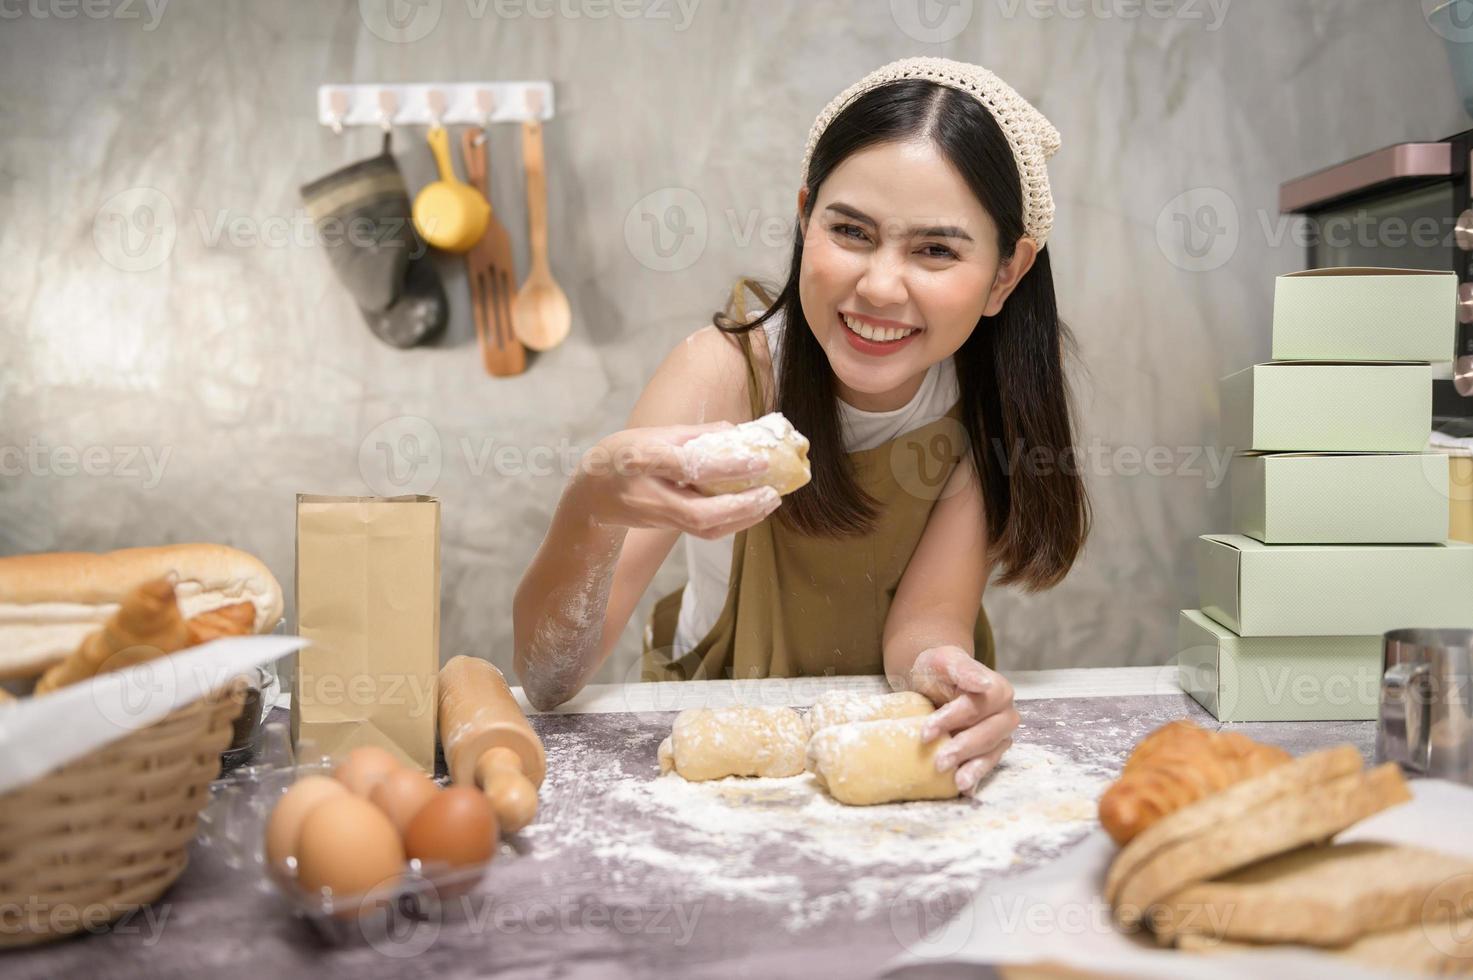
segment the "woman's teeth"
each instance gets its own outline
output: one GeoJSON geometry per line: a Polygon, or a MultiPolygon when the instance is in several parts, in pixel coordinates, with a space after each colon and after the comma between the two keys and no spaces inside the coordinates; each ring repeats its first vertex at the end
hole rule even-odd
{"type": "Polygon", "coordinates": [[[918,331],[914,328],[878,328],[844,314],[840,314],[843,322],[849,329],[865,339],[876,342],[894,342],[918,331]]]}

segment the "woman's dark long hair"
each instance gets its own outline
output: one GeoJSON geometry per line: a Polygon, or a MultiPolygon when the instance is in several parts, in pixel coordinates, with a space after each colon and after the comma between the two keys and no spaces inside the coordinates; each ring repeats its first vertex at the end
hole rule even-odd
{"type": "MultiPolygon", "coordinates": [[[[1072,335],[1058,317],[1048,252],[1046,246],[994,317],[982,317],[954,357],[971,463],[980,478],[991,560],[1000,572],[998,582],[1041,590],[1064,578],[1082,547],[1091,525],[1090,507],[1079,471],[1064,363],[1065,353],[1075,350],[1072,335]]],[[[813,535],[838,536],[867,533],[879,518],[877,502],[857,486],[841,437],[835,378],[826,354],[806,322],[799,295],[804,229],[811,218],[821,184],[846,157],[875,143],[930,140],[963,177],[997,226],[1002,261],[1011,257],[1024,230],[1022,191],[1009,143],[989,111],[972,96],[926,80],[909,79],[878,86],[852,101],[823,132],[810,158],[805,212],[796,224],[788,280],[762,315],[747,323],[720,312],[712,320],[724,333],[742,333],[781,314],[784,324],[776,407],[811,441],[812,481],[787,497],[778,515],[797,531],[813,535]]]]}

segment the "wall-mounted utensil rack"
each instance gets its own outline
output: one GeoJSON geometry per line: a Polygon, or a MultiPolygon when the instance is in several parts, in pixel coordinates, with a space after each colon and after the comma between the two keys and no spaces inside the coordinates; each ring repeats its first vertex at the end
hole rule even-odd
{"type": "Polygon", "coordinates": [[[385,130],[404,125],[478,125],[484,127],[498,122],[546,121],[554,116],[553,85],[545,81],[479,82],[382,84],[325,84],[318,87],[317,98],[319,122],[339,133],[347,126],[377,126],[385,130]]]}

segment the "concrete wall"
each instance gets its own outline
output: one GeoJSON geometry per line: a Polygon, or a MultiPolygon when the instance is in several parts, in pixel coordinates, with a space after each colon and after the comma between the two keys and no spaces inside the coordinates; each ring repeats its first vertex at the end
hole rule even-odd
{"type": "MultiPolygon", "coordinates": [[[[509,666],[511,593],[550,520],[565,474],[533,450],[577,452],[618,427],[665,351],[707,320],[737,274],[775,275],[784,265],[802,148],[813,116],[837,91],[893,57],[932,53],[986,64],[1035,102],[1064,134],[1051,169],[1059,211],[1051,243],[1061,307],[1080,338],[1079,398],[1098,525],[1084,557],[1064,585],[1044,595],[989,592],[1004,668],[1162,663],[1173,654],[1175,610],[1194,603],[1194,536],[1227,525],[1226,500],[1200,450],[1218,439],[1216,378],[1267,356],[1272,277],[1304,262],[1275,209],[1279,181],[1394,141],[1439,138],[1466,127],[1441,44],[1414,3],[1253,0],[1138,5],[1119,0],[890,0],[770,2],[388,0],[127,3],[8,0],[0,3],[0,394],[0,554],[209,538],[258,552],[291,590],[294,493],[429,490],[443,498],[443,655],[472,651],[509,666]],[[312,237],[298,185],[378,149],[371,129],[335,136],[315,123],[314,90],[322,82],[526,79],[554,81],[559,114],[546,128],[553,268],[575,311],[571,338],[516,379],[488,380],[478,366],[459,259],[439,263],[455,309],[447,339],[433,348],[396,352],[369,335],[312,237]],[[421,469],[387,471],[378,444],[419,455],[421,469]],[[389,3],[408,27],[388,29],[389,3]]],[[[526,269],[526,226],[516,128],[502,126],[492,134],[493,195],[526,269]]],[[[649,601],[684,581],[677,549],[601,677],[619,677],[635,655],[649,601]]],[[[403,168],[416,188],[432,174],[422,129],[395,134],[403,168]]]]}

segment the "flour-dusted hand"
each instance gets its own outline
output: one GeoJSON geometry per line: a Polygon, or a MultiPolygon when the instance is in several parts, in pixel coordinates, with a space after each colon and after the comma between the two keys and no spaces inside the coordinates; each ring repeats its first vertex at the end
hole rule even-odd
{"type": "Polygon", "coordinates": [[[950,744],[936,755],[936,765],[941,772],[954,769],[957,788],[964,793],[971,793],[1012,744],[1012,735],[1019,723],[1011,684],[1000,674],[981,663],[960,646],[931,647],[918,655],[910,671],[909,687],[929,697],[939,708],[927,720],[921,737],[928,740],[950,733],[950,744]]]}
{"type": "Polygon", "coordinates": [[[765,472],[770,464],[763,455],[732,453],[716,457],[689,451],[685,445],[700,435],[735,428],[729,421],[708,424],[636,428],[618,431],[600,441],[582,460],[577,477],[592,520],[603,525],[673,529],[705,539],[721,538],[759,523],[781,504],[781,495],[770,487],[762,486],[742,492],[707,496],[692,488],[692,484],[724,479],[747,478],[765,472]]]}

